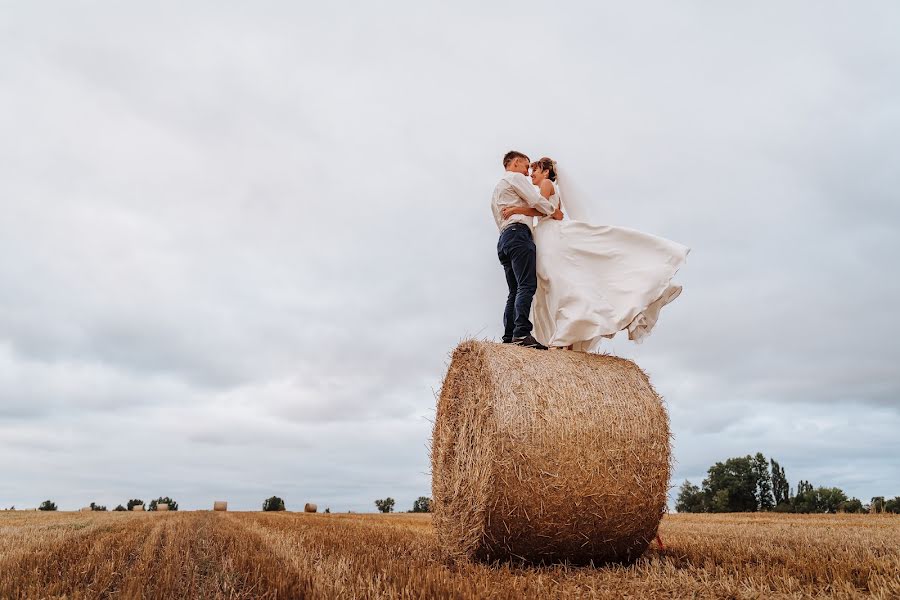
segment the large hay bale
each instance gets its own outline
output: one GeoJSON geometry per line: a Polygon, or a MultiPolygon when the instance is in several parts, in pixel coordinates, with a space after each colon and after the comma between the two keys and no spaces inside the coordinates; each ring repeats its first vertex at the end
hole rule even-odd
{"type": "Polygon", "coordinates": [[[87,507],[83,507],[79,509],[79,512],[92,512],[93,510],[93,508],[89,506],[87,507]]]}
{"type": "Polygon", "coordinates": [[[560,350],[538,351],[510,345],[470,341],[462,343],[455,351],[439,397],[432,441],[432,471],[433,519],[441,548],[450,559],[519,560],[534,563],[564,562],[576,563],[628,562],[640,556],[654,537],[666,506],[670,466],[668,414],[645,374],[631,361],[615,357],[560,350]]]}
{"type": "Polygon", "coordinates": [[[304,507],[304,512],[315,513],[317,512],[317,505],[313,503],[306,503],[304,507]]]}
{"type": "Polygon", "coordinates": [[[213,510],[216,511],[227,511],[227,501],[214,501],[214,505],[213,510]]]}
{"type": "Polygon", "coordinates": [[[145,506],[142,504],[137,504],[132,507],[132,511],[138,511],[140,512],[145,511],[145,506]]]}
{"type": "Polygon", "coordinates": [[[159,503],[156,505],[156,509],[158,512],[162,512],[169,511],[169,504],[167,503],[159,503]]]}

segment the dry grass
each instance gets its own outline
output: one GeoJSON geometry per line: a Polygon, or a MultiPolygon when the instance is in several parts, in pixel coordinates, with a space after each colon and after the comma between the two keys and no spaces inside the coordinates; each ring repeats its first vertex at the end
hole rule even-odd
{"type": "Polygon", "coordinates": [[[673,515],[664,517],[660,529],[666,548],[661,551],[654,545],[632,566],[531,568],[467,564],[451,567],[438,559],[438,543],[428,515],[335,515],[288,513],[182,512],[156,513],[30,513],[0,512],[0,597],[125,598],[559,598],[723,598],[900,597],[900,518],[890,515],[673,515]]]}
{"type": "Polygon", "coordinates": [[[643,554],[655,535],[666,504],[670,466],[669,426],[665,408],[642,371],[635,363],[618,357],[563,351],[539,352],[511,345],[470,341],[458,345],[439,396],[432,443],[432,491],[435,526],[442,551],[449,557],[465,559],[582,563],[631,560],[643,554]]]}

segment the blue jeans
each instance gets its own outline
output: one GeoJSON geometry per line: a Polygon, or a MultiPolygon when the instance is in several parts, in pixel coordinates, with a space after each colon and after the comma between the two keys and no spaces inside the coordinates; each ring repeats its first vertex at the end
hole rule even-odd
{"type": "Polygon", "coordinates": [[[508,342],[515,338],[525,337],[531,334],[532,324],[528,318],[537,285],[536,268],[536,247],[533,241],[530,228],[526,224],[517,223],[506,227],[501,233],[497,248],[499,259],[504,268],[509,291],[504,312],[504,341],[508,342]]]}

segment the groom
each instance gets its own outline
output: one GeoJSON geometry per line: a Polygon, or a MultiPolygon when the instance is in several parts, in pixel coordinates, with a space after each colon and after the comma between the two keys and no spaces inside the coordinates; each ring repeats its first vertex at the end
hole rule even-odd
{"type": "Polygon", "coordinates": [[[532,324],[529,319],[530,308],[537,287],[536,266],[536,248],[532,238],[533,217],[517,214],[504,219],[502,213],[503,208],[510,206],[531,207],[548,216],[555,213],[553,205],[539,193],[528,176],[530,163],[528,156],[516,151],[509,151],[502,160],[506,172],[494,189],[492,200],[492,211],[500,233],[497,249],[499,259],[504,268],[509,291],[504,314],[504,329],[503,342],[543,350],[548,349],[532,336],[532,324]]]}

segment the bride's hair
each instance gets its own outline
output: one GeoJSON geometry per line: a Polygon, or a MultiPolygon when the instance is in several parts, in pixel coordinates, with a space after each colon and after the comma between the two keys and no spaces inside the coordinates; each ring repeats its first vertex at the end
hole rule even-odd
{"type": "Polygon", "coordinates": [[[547,157],[543,157],[533,162],[529,165],[534,169],[535,168],[548,172],[548,178],[552,181],[556,182],[557,176],[556,161],[553,160],[547,157]]]}

